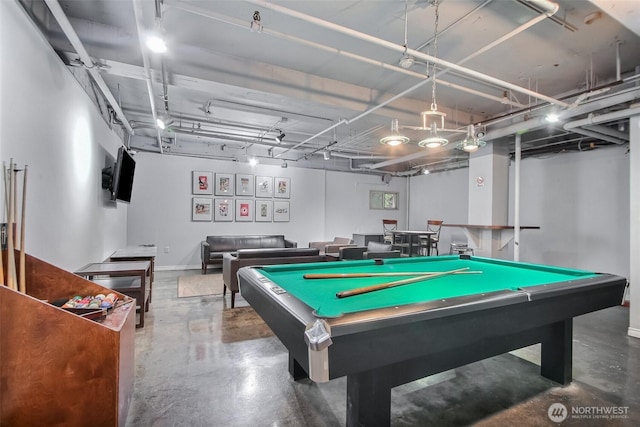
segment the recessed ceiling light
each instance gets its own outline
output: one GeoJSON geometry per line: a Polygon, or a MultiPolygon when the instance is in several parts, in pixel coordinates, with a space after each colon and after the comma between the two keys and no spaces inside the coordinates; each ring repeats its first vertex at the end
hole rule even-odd
{"type": "Polygon", "coordinates": [[[157,36],[151,36],[147,38],[146,43],[148,48],[152,51],[158,53],[164,53],[167,51],[167,47],[165,41],[161,38],[157,36]]]}
{"type": "Polygon", "coordinates": [[[559,121],[559,116],[557,113],[551,112],[545,116],[545,120],[550,123],[555,123],[559,121]]]}

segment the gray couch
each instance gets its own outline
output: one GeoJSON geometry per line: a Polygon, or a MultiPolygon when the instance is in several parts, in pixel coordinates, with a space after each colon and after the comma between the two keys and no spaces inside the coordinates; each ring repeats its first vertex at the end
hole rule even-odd
{"type": "Polygon", "coordinates": [[[282,248],[297,248],[297,243],[292,241],[286,240],[283,235],[215,235],[213,236],[207,236],[205,240],[201,242],[201,251],[202,273],[206,274],[208,265],[215,265],[222,266],[223,253],[230,253],[235,254],[237,250],[242,249],[282,248]]]}
{"type": "Polygon", "coordinates": [[[223,277],[224,285],[223,296],[228,288],[231,292],[231,307],[233,308],[235,304],[235,295],[239,290],[237,275],[238,269],[242,267],[249,266],[282,264],[303,263],[318,262],[325,261],[325,257],[320,255],[318,248],[281,248],[277,249],[243,249],[237,250],[235,254],[227,253],[223,254],[223,277]]]}
{"type": "Polygon", "coordinates": [[[351,246],[355,246],[355,245],[352,239],[339,237],[334,237],[333,241],[323,241],[309,242],[309,247],[314,249],[314,247],[319,249],[321,253],[326,254],[337,254],[342,247],[351,246]]]}
{"type": "Polygon", "coordinates": [[[339,260],[361,260],[366,259],[389,258],[397,258],[401,256],[400,250],[393,250],[393,244],[382,243],[370,241],[367,246],[349,246],[340,248],[339,260]]]}

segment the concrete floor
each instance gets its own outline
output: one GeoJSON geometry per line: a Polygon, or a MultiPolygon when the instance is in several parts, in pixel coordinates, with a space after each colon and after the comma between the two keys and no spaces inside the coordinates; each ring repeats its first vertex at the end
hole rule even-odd
{"type": "MultiPolygon", "coordinates": [[[[160,271],[156,273],[152,305],[145,319],[145,327],[136,331],[136,373],[134,393],[128,416],[127,426],[159,427],[164,426],[343,426],[346,419],[346,378],[341,378],[322,385],[306,380],[295,382],[288,375],[286,350],[276,337],[255,338],[243,328],[224,320],[224,310],[229,310],[230,298],[219,296],[177,298],[177,276],[200,273],[198,269],[187,271],[160,271]]],[[[627,336],[628,308],[616,307],[579,317],[574,321],[573,382],[563,388],[539,375],[539,345],[481,361],[397,387],[392,392],[392,426],[587,426],[640,426],[640,340],[627,336]],[[549,406],[562,402],[570,415],[561,423],[552,422],[548,415],[549,406]],[[602,414],[616,412],[616,418],[602,414]]],[[[236,307],[248,306],[241,297],[236,297],[236,307]]]]}

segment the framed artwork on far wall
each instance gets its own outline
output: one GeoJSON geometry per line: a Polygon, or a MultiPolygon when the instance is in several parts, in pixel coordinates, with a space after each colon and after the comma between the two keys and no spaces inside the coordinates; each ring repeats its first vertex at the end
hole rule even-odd
{"type": "Polygon", "coordinates": [[[255,200],[255,222],[271,222],[273,213],[273,201],[269,200],[255,200]]]}
{"type": "Polygon", "coordinates": [[[236,196],[253,196],[254,194],[253,175],[241,174],[236,174],[236,178],[235,183],[236,186],[235,191],[236,196]]]}
{"type": "Polygon", "coordinates": [[[290,199],[290,178],[277,177],[275,178],[274,193],[274,198],[283,198],[290,199]]]}
{"type": "Polygon", "coordinates": [[[235,220],[239,222],[245,221],[252,222],[254,219],[254,201],[251,199],[235,199],[235,220]]]}
{"type": "Polygon", "coordinates": [[[194,197],[192,200],[192,221],[211,221],[212,217],[212,198],[206,198],[194,197]]]}
{"type": "Polygon", "coordinates": [[[206,194],[210,195],[213,194],[213,181],[213,176],[212,172],[196,171],[191,172],[193,176],[192,187],[192,194],[206,194]]]}
{"type": "Polygon", "coordinates": [[[286,222],[290,221],[290,201],[274,201],[273,208],[273,222],[286,222]]]}
{"type": "Polygon", "coordinates": [[[216,198],[214,201],[214,221],[222,222],[225,221],[234,221],[234,206],[233,199],[220,199],[216,198]]]}
{"type": "Polygon", "coordinates": [[[255,185],[255,197],[269,198],[273,197],[273,178],[270,176],[256,176],[255,185]]]}
{"type": "Polygon", "coordinates": [[[234,186],[234,174],[216,173],[215,176],[215,195],[220,196],[233,196],[234,186]]]}

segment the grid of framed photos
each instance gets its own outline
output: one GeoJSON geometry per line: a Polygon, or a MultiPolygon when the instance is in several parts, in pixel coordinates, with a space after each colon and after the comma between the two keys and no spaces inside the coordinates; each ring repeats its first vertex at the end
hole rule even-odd
{"type": "Polygon", "coordinates": [[[288,222],[290,218],[290,199],[291,181],[289,177],[277,177],[261,175],[218,173],[206,171],[192,171],[192,221],[241,222],[288,222]]]}

